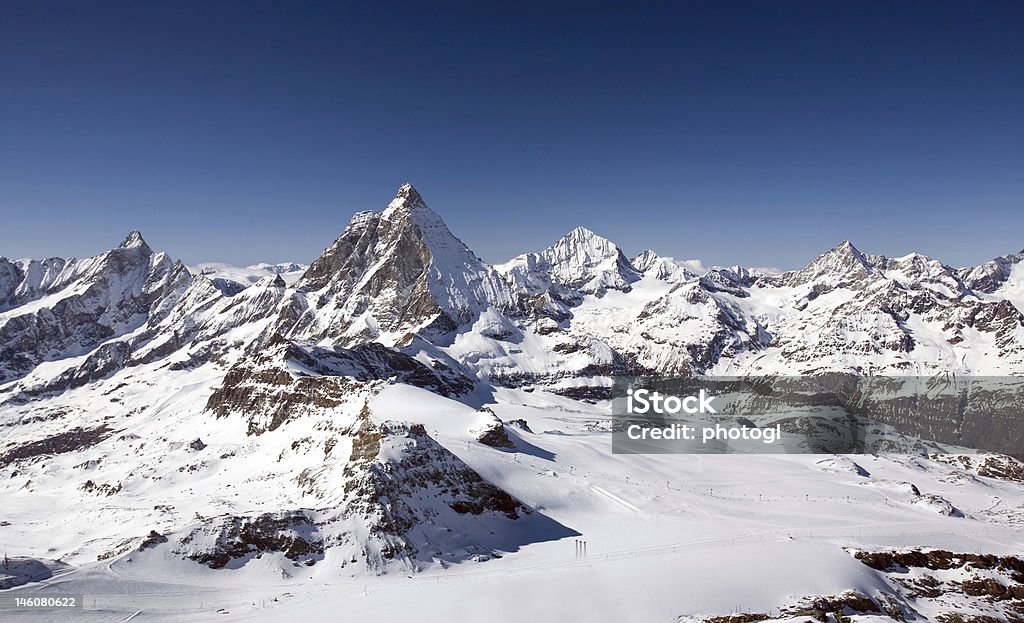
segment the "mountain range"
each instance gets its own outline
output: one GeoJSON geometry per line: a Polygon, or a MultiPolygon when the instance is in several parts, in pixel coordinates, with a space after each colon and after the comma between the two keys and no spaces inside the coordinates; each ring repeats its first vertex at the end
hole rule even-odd
{"type": "MultiPolygon", "coordinates": [[[[471,466],[462,446],[552,460],[525,419],[505,415],[501,406],[530,400],[533,409],[594,414],[608,398],[617,375],[902,374],[1018,375],[1024,372],[1024,252],[960,269],[915,253],[895,258],[866,254],[844,241],[799,270],[776,274],[740,267],[703,269],[646,251],[630,259],[614,242],[580,226],[547,247],[495,266],[483,261],[459,240],[412,186],[405,183],[384,210],[355,213],[337,240],[310,263],[234,268],[220,263],[190,267],[150,248],[137,230],[112,250],[88,259],[0,260],[0,492],[22,501],[1,533],[7,542],[43,543],[63,560],[182,558],[212,568],[240,568],[267,555],[283,570],[327,564],[354,573],[385,573],[394,563],[410,569],[492,559],[534,543],[579,536],[579,530],[530,503],[498,472],[471,466]],[[72,504],[74,529],[53,536],[54,522],[39,505],[44,493],[72,504]]],[[[589,431],[607,431],[607,421],[587,415],[589,431]]]]}

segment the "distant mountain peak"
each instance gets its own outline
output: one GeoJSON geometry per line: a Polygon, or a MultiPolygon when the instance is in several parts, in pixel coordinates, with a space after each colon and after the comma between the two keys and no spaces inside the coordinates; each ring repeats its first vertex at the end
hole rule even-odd
{"type": "Polygon", "coordinates": [[[867,256],[861,252],[847,239],[818,256],[803,269],[785,273],[779,277],[781,283],[792,286],[804,285],[824,279],[828,281],[830,287],[846,287],[880,273],[875,265],[885,260],[880,256],[867,256]]]}
{"type": "Polygon", "coordinates": [[[613,241],[600,235],[585,227],[579,226],[569,231],[544,252],[548,253],[557,252],[558,249],[574,249],[578,252],[585,251],[588,256],[599,255],[605,257],[615,256],[621,252],[619,248],[613,241]]]}
{"type": "Polygon", "coordinates": [[[659,255],[652,249],[647,249],[636,256],[631,260],[631,264],[641,273],[645,271],[661,259],[659,255]]]}
{"type": "Polygon", "coordinates": [[[809,266],[818,266],[823,268],[844,269],[862,269],[867,272],[872,272],[873,268],[871,261],[847,239],[840,243],[811,262],[809,266]]]}
{"type": "Polygon", "coordinates": [[[578,289],[582,292],[602,294],[608,289],[628,291],[631,283],[639,279],[640,275],[614,242],[584,227],[576,227],[539,254],[546,262],[551,279],[555,282],[578,289]]]}
{"type": "Polygon", "coordinates": [[[567,237],[587,239],[592,238],[603,238],[591,230],[583,226],[577,226],[565,235],[567,237]]]}
{"type": "Polygon", "coordinates": [[[132,230],[118,247],[121,248],[141,248],[149,250],[149,246],[148,245],[142,236],[141,232],[137,230],[132,230]]]}
{"type": "Polygon", "coordinates": [[[659,256],[654,250],[648,249],[633,258],[630,263],[640,274],[653,276],[664,281],[673,282],[684,282],[696,277],[698,273],[691,270],[677,262],[673,258],[659,256]]]}
{"type": "Polygon", "coordinates": [[[839,253],[857,255],[861,256],[863,255],[850,240],[843,240],[830,251],[839,253]]]}

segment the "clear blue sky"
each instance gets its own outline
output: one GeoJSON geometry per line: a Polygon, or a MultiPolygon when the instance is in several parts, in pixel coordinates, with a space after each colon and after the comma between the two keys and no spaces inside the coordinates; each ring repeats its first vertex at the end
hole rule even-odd
{"type": "Polygon", "coordinates": [[[960,266],[1024,248],[1024,4],[1017,2],[795,2],[709,3],[493,2],[434,3],[246,2],[43,2],[11,0],[0,5],[0,256],[90,255],[115,245],[128,229],[140,228],[151,245],[189,261],[310,261],[339,234],[354,211],[384,208],[400,183],[411,180],[468,246],[491,262],[543,247],[577,224],[611,237],[630,254],[650,246],[663,254],[721,264],[798,266],[847,237],[865,251],[897,255],[914,249],[960,266]]]}

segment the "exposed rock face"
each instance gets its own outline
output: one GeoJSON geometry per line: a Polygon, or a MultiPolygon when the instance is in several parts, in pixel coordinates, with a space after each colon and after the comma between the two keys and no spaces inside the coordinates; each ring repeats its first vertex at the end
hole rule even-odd
{"type": "MultiPolygon", "coordinates": [[[[880,572],[896,586],[901,596],[929,604],[941,604],[952,610],[949,615],[966,612],[984,613],[977,620],[983,620],[986,615],[1006,615],[1005,619],[993,618],[989,620],[1017,620],[1024,617],[1024,561],[1018,557],[986,554],[958,553],[937,549],[916,549],[907,551],[855,552],[855,557],[866,565],[880,572]]],[[[956,621],[948,616],[936,617],[941,621],[956,621]]]]}
{"type": "Polygon", "coordinates": [[[294,339],[315,340],[329,338],[343,346],[373,339],[391,343],[410,331],[429,336],[440,336],[465,324],[486,308],[510,309],[514,301],[509,287],[493,268],[481,261],[452,234],[411,185],[405,184],[384,212],[363,212],[355,215],[342,235],[311,265],[297,285],[301,299],[279,319],[278,332],[294,339]]]}
{"type": "Polygon", "coordinates": [[[1022,620],[1024,616],[1024,561],[1017,557],[916,549],[907,551],[852,551],[854,557],[877,573],[881,582],[889,585],[890,589],[866,594],[858,590],[850,590],[834,595],[804,597],[796,602],[779,608],[779,616],[771,616],[767,613],[752,612],[703,618],[701,623],[748,623],[767,620],[785,620],[850,621],[854,615],[894,621],[927,620],[942,623],[991,623],[1022,620]]]}
{"type": "Polygon", "coordinates": [[[36,299],[31,303],[0,314],[0,382],[21,378],[42,362],[86,353],[106,340],[130,331],[143,324],[152,309],[161,307],[161,299],[175,294],[176,266],[163,254],[154,254],[137,232],[132,232],[120,247],[91,259],[66,261],[57,275],[52,274],[59,262],[52,262],[51,270],[40,274],[29,265],[15,291],[16,297],[36,299]]]}
{"type": "Polygon", "coordinates": [[[139,551],[168,544],[174,553],[214,568],[236,568],[264,555],[277,555],[295,565],[314,565],[331,549],[336,549],[344,565],[353,564],[372,572],[386,572],[389,565],[396,562],[413,571],[430,562],[456,563],[471,558],[481,560],[500,555],[495,547],[509,548],[510,542],[503,534],[508,522],[536,521],[564,536],[574,533],[535,513],[501,489],[485,481],[480,475],[429,436],[422,425],[394,422],[375,422],[365,405],[349,428],[341,432],[349,441],[350,453],[344,458],[328,450],[327,463],[335,463],[339,469],[300,474],[301,486],[319,494],[325,505],[316,509],[202,518],[200,523],[171,535],[153,533],[139,546],[139,551]],[[321,491],[341,487],[339,498],[321,491]]]}
{"type": "MultiPolygon", "coordinates": [[[[36,300],[48,292],[58,291],[70,280],[73,270],[64,271],[69,262],[63,258],[51,258],[43,260],[23,260],[13,261],[0,257],[0,312],[36,300]]],[[[73,267],[76,260],[70,260],[73,267]]]]}
{"type": "Polygon", "coordinates": [[[749,297],[748,289],[756,282],[756,277],[747,269],[740,267],[735,267],[730,269],[715,268],[700,277],[700,285],[710,292],[719,292],[731,294],[739,298],[749,297]]]}
{"type": "Polygon", "coordinates": [[[343,376],[294,376],[270,356],[253,362],[242,361],[226,373],[222,383],[207,400],[206,408],[217,417],[242,416],[247,420],[247,435],[258,435],[275,430],[291,419],[304,415],[323,413],[335,408],[361,401],[366,392],[374,391],[371,384],[343,376]]]}
{"type": "Polygon", "coordinates": [[[502,490],[487,482],[477,473],[429,436],[421,425],[409,425],[391,422],[374,425],[365,412],[355,436],[351,460],[346,467],[345,515],[362,517],[373,538],[367,551],[373,565],[398,557],[414,560],[431,560],[438,545],[450,552],[454,549],[476,554],[489,551],[487,533],[483,528],[493,522],[516,520],[533,512],[502,490]],[[431,536],[422,526],[451,525],[457,515],[481,516],[481,530],[451,543],[452,535],[431,536]]]}
{"type": "Polygon", "coordinates": [[[491,409],[486,407],[481,411],[489,416],[487,423],[475,432],[477,440],[481,443],[498,448],[515,448],[514,444],[509,438],[504,425],[491,409]]]}
{"type": "Polygon", "coordinates": [[[155,531],[151,530],[139,545],[138,551],[142,551],[168,542],[167,537],[155,531]]]}
{"type": "Polygon", "coordinates": [[[958,277],[962,280],[966,287],[973,291],[987,293],[994,293],[1010,278],[1012,269],[1024,260],[1024,250],[1015,254],[1000,257],[979,266],[961,269],[958,273],[958,277]]]}
{"type": "Polygon", "coordinates": [[[78,451],[96,444],[110,436],[114,432],[104,425],[91,428],[85,428],[77,427],[49,437],[7,448],[0,456],[0,467],[4,467],[18,460],[30,459],[35,457],[73,452],[78,451]]]}
{"type": "Polygon", "coordinates": [[[428,366],[400,352],[375,343],[362,344],[350,349],[335,348],[330,350],[308,345],[302,346],[275,335],[268,347],[258,355],[241,361],[228,371],[221,386],[216,389],[207,402],[207,408],[219,418],[240,414],[248,418],[248,434],[257,435],[276,429],[287,421],[302,414],[322,412],[360,400],[379,389],[381,382],[389,380],[422,387],[444,396],[457,396],[473,390],[474,383],[469,379],[449,369],[428,366]]]}
{"type": "Polygon", "coordinates": [[[394,379],[399,382],[424,388],[443,396],[458,396],[473,390],[474,384],[472,380],[441,365],[428,366],[399,351],[388,348],[375,341],[348,349],[335,348],[330,350],[316,347],[291,344],[286,349],[285,358],[303,365],[310,371],[322,375],[343,376],[363,381],[394,379]]]}
{"type": "Polygon", "coordinates": [[[1024,465],[1021,461],[1009,456],[992,454],[971,455],[953,454],[936,454],[931,457],[938,461],[961,467],[979,476],[993,478],[1015,482],[1024,483],[1024,465]]]}
{"type": "Polygon", "coordinates": [[[175,552],[185,557],[215,569],[240,566],[249,559],[269,553],[279,553],[296,564],[313,565],[324,556],[324,544],[316,525],[306,514],[300,511],[277,513],[266,513],[253,517],[229,516],[207,520],[180,540],[175,547],[175,552]]]}

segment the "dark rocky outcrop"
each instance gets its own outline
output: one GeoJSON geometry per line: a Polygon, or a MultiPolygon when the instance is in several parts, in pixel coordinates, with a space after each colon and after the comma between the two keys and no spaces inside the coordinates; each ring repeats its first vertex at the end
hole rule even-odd
{"type": "Polygon", "coordinates": [[[0,467],[6,466],[16,461],[47,455],[61,454],[79,451],[97,444],[112,435],[114,431],[105,425],[101,425],[96,427],[88,428],[77,427],[46,438],[21,444],[8,449],[0,455],[0,467]]]}
{"type": "Polygon", "coordinates": [[[182,539],[176,549],[187,558],[216,569],[224,567],[269,553],[279,553],[298,564],[312,565],[323,557],[324,545],[315,523],[301,511],[279,513],[265,513],[252,517],[229,516],[211,519],[182,539]]]}

